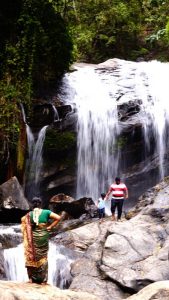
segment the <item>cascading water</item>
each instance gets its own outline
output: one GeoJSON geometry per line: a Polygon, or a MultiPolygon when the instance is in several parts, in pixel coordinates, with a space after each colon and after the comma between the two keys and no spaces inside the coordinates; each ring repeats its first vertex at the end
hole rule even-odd
{"type": "Polygon", "coordinates": [[[169,123],[169,107],[168,103],[169,91],[168,79],[169,75],[169,64],[165,63],[161,63],[157,61],[153,61],[147,63],[143,62],[138,65],[136,76],[137,80],[138,80],[137,91],[142,101],[142,113],[144,113],[146,117],[145,116],[143,124],[146,146],[149,150],[150,148],[151,134],[153,134],[156,142],[156,150],[155,150],[159,157],[159,179],[163,178],[165,174],[164,160],[164,156],[166,151],[167,143],[167,130],[169,123]]]}
{"type": "Polygon", "coordinates": [[[59,120],[59,115],[57,110],[55,106],[53,104],[52,108],[53,106],[54,116],[54,122],[59,120]]]}
{"type": "Polygon", "coordinates": [[[21,282],[28,281],[28,278],[26,269],[24,263],[24,254],[23,244],[19,244],[17,247],[13,248],[5,249],[4,252],[4,268],[7,279],[8,280],[19,281],[21,282]]]}
{"type": "MultiPolygon", "coordinates": [[[[67,257],[61,253],[61,247],[55,245],[55,244],[51,242],[49,243],[48,262],[48,283],[52,285],[56,286],[62,289],[68,287],[71,281],[70,266],[73,260],[73,259],[67,257]]],[[[23,244],[19,244],[17,247],[13,248],[5,249],[4,252],[4,268],[7,279],[8,280],[23,282],[28,281],[28,277],[27,272],[25,267],[24,254],[23,244]]]]}
{"type": "Polygon", "coordinates": [[[117,119],[117,106],[115,102],[113,102],[106,87],[102,84],[100,79],[95,72],[94,69],[86,67],[68,76],[69,84],[75,91],[70,97],[72,97],[71,101],[75,103],[78,113],[78,159],[77,182],[77,197],[89,196],[96,200],[99,193],[105,191],[105,187],[112,177],[112,174],[117,172],[118,152],[115,144],[118,133],[117,119]]]}
{"type": "MultiPolygon", "coordinates": [[[[25,266],[24,254],[24,250],[22,242],[22,237],[20,225],[13,225],[0,225],[1,249],[1,257],[4,257],[4,277],[8,280],[24,282],[28,280],[27,272],[25,266]],[[3,246],[6,249],[2,250],[3,246]]],[[[48,283],[54,285],[63,289],[68,287],[70,283],[72,278],[70,272],[70,268],[71,264],[75,259],[74,254],[66,249],[64,246],[61,246],[51,241],[49,242],[48,261],[48,283]]]]}
{"type": "MultiPolygon", "coordinates": [[[[168,103],[169,91],[168,79],[169,73],[169,65],[155,61],[149,62],[131,62],[115,59],[113,68],[104,67],[102,64],[96,66],[92,65],[77,65],[76,70],[65,76],[63,80],[63,86],[66,94],[62,96],[62,100],[74,106],[77,111],[78,117],[78,139],[77,146],[78,150],[77,167],[77,197],[89,196],[96,200],[102,191],[106,191],[111,183],[115,176],[119,175],[123,178],[126,174],[122,174],[122,170],[121,166],[126,164],[122,160],[121,154],[118,145],[118,140],[123,129],[124,123],[119,122],[118,106],[125,104],[129,105],[130,101],[139,103],[139,110],[137,117],[142,125],[142,129],[145,148],[139,150],[145,152],[145,156],[153,152],[159,162],[159,176],[158,180],[164,178],[165,174],[164,158],[167,147],[167,133],[169,125],[169,107],[168,103]]],[[[128,157],[122,158],[127,161],[128,157]]]]}
{"type": "Polygon", "coordinates": [[[42,153],[44,140],[45,140],[46,130],[48,126],[44,126],[39,132],[38,135],[36,142],[34,136],[29,126],[27,124],[26,128],[27,132],[28,150],[28,154],[29,154],[26,171],[27,179],[29,186],[27,193],[27,198],[31,199],[33,195],[39,195],[39,184],[40,174],[42,169],[43,163],[42,153]]]}

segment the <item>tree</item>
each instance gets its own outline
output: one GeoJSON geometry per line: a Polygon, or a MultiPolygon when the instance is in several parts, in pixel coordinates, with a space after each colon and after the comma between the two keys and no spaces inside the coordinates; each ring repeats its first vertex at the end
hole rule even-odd
{"type": "Polygon", "coordinates": [[[52,1],[48,0],[8,0],[0,4],[0,36],[1,40],[0,47],[0,57],[1,61],[0,76],[0,135],[2,139],[0,147],[1,157],[7,161],[13,151],[16,152],[17,145],[20,128],[20,103],[24,103],[28,113],[31,111],[31,103],[33,98],[46,95],[50,91],[52,87],[56,87],[63,73],[68,70],[69,66],[72,61],[72,43],[67,26],[60,13],[54,6],[52,1]]]}
{"type": "Polygon", "coordinates": [[[75,1],[76,10],[70,9],[68,12],[68,16],[73,37],[76,52],[79,59],[89,61],[93,58],[93,62],[99,62],[114,56],[124,58],[129,58],[132,50],[138,48],[139,35],[141,28],[141,3],[137,0],[132,0],[128,1],[122,0],[114,0],[116,1],[108,0],[90,0],[82,1],[75,1]]]}

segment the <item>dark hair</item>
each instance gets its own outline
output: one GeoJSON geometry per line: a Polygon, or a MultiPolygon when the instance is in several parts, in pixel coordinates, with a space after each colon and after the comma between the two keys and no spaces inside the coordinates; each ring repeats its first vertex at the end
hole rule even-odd
{"type": "Polygon", "coordinates": [[[105,197],[107,195],[105,193],[101,193],[101,197],[105,197]]]}
{"type": "Polygon", "coordinates": [[[32,200],[32,207],[35,208],[40,208],[42,204],[42,202],[41,198],[37,197],[34,197],[32,200]]]}
{"type": "Polygon", "coordinates": [[[121,181],[120,177],[116,177],[115,180],[116,182],[120,182],[121,181]]]}

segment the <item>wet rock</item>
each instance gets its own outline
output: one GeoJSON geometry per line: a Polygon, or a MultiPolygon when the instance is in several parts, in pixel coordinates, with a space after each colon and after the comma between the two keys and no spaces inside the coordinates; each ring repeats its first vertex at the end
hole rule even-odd
{"type": "Polygon", "coordinates": [[[29,210],[29,205],[27,200],[24,196],[24,194],[22,188],[19,183],[16,177],[12,177],[11,179],[1,185],[0,186],[1,195],[0,196],[0,208],[9,209],[15,208],[18,209],[25,210],[29,210]]]}
{"type": "Polygon", "coordinates": [[[52,210],[57,212],[60,211],[64,211],[68,213],[71,216],[76,219],[82,217],[81,221],[87,219],[97,217],[98,213],[97,208],[95,204],[91,198],[86,198],[86,197],[76,200],[73,198],[64,194],[59,194],[52,197],[49,202],[49,206],[51,209],[52,210]]]}
{"type": "Polygon", "coordinates": [[[29,210],[29,204],[27,200],[24,195],[23,190],[18,181],[16,177],[12,177],[11,179],[1,185],[0,186],[0,215],[1,223],[11,223],[20,222],[21,217],[29,210]]]}

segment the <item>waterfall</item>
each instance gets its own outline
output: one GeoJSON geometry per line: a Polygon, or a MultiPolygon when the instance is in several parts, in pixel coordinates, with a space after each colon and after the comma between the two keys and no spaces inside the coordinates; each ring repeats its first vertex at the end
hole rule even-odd
{"type": "Polygon", "coordinates": [[[63,254],[62,253],[62,247],[60,246],[56,246],[54,243],[50,242],[49,244],[48,263],[49,263],[48,280],[49,283],[58,287],[62,289],[67,288],[68,288],[72,279],[70,272],[71,268],[71,264],[73,261],[73,259],[63,254]]]}
{"type": "MultiPolygon", "coordinates": [[[[63,80],[63,85],[65,93],[62,97],[62,100],[72,105],[77,112],[78,116],[77,135],[77,148],[78,152],[77,159],[77,197],[91,196],[94,199],[98,198],[101,192],[105,192],[116,176],[126,176],[122,172],[122,165],[126,166],[127,156],[122,159],[121,152],[119,145],[119,138],[125,124],[119,120],[120,116],[118,111],[118,107],[124,105],[130,105],[131,101],[139,104],[140,111],[136,114],[142,125],[142,131],[144,142],[144,148],[139,151],[144,152],[147,158],[150,152],[158,159],[159,171],[159,176],[158,180],[165,176],[165,169],[164,160],[166,151],[168,146],[169,110],[168,100],[169,96],[169,86],[168,82],[169,72],[169,64],[156,61],[146,62],[131,62],[117,59],[113,59],[114,67],[112,68],[105,67],[101,64],[96,66],[82,64],[76,65],[76,71],[66,74],[63,80]]],[[[144,167],[146,168],[146,162],[144,167]]]]}
{"type": "MultiPolygon", "coordinates": [[[[61,253],[61,247],[55,245],[55,244],[51,242],[49,243],[48,262],[48,283],[52,285],[54,285],[62,289],[67,288],[69,285],[71,281],[70,266],[73,260],[70,258],[66,256],[61,253]]],[[[25,268],[23,244],[19,244],[17,247],[13,248],[5,249],[4,252],[4,265],[5,273],[8,281],[9,280],[23,282],[28,281],[28,277],[26,268],[25,268]]]]}
{"type": "Polygon", "coordinates": [[[78,158],[77,181],[77,197],[89,196],[96,200],[99,193],[104,191],[110,178],[112,178],[112,174],[117,172],[118,152],[116,141],[118,135],[117,112],[117,106],[115,101],[112,101],[110,94],[105,85],[102,85],[101,81],[95,72],[94,69],[86,67],[87,68],[81,69],[67,78],[71,87],[76,91],[71,95],[73,97],[72,102],[74,102],[78,112],[78,158]]]}
{"type": "Polygon", "coordinates": [[[54,113],[54,122],[59,120],[59,116],[58,111],[54,105],[52,105],[54,113]]]}
{"type": "Polygon", "coordinates": [[[4,268],[7,279],[7,280],[18,281],[22,282],[23,281],[28,281],[28,278],[26,269],[24,263],[24,253],[23,244],[21,244],[16,247],[7,249],[4,250],[4,268]]]}
{"type": "Polygon", "coordinates": [[[23,122],[26,123],[26,117],[24,107],[22,103],[20,103],[21,110],[23,119],[23,122]]]}
{"type": "Polygon", "coordinates": [[[26,124],[27,141],[28,147],[28,152],[29,158],[30,160],[33,156],[33,151],[35,142],[34,140],[34,136],[32,132],[30,127],[26,124]]]}
{"type": "Polygon", "coordinates": [[[29,126],[27,124],[26,128],[27,132],[28,150],[28,155],[29,155],[27,163],[26,174],[27,180],[29,185],[27,193],[28,194],[28,198],[32,198],[33,195],[38,195],[39,193],[39,187],[40,175],[42,170],[43,162],[42,153],[44,141],[45,140],[46,130],[48,126],[45,126],[39,131],[38,136],[36,141],[35,138],[29,126]]]}
{"type": "Polygon", "coordinates": [[[149,149],[151,140],[151,134],[153,134],[155,138],[156,142],[156,152],[159,157],[159,179],[162,179],[165,175],[164,157],[167,146],[167,130],[169,123],[169,107],[168,103],[169,91],[168,79],[169,73],[169,64],[156,61],[152,61],[147,63],[143,62],[139,64],[137,70],[136,77],[138,81],[137,90],[138,94],[142,101],[142,106],[141,104],[142,112],[145,116],[143,124],[145,140],[147,149],[149,149]]]}

